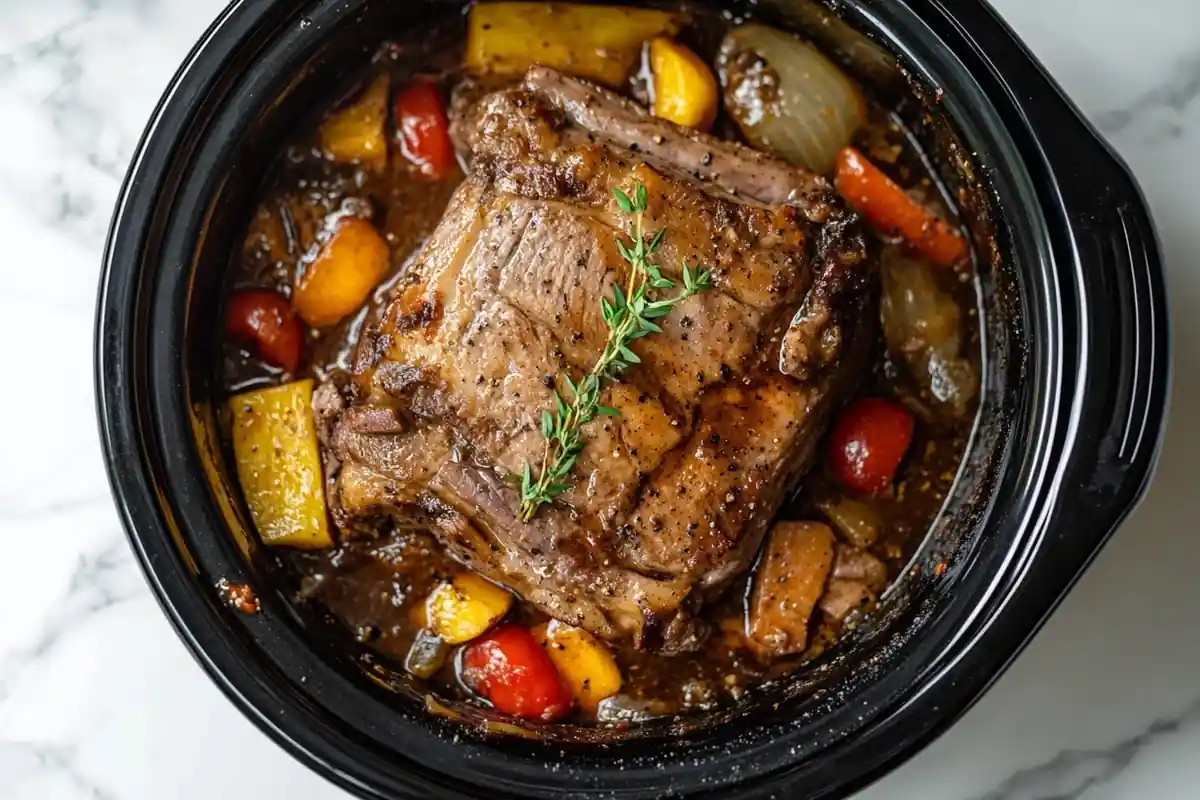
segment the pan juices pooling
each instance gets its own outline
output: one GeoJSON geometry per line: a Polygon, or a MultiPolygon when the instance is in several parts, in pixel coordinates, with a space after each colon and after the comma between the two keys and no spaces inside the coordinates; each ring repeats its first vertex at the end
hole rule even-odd
{"type": "Polygon", "coordinates": [[[486,3],[472,7],[464,25],[389,44],[349,98],[333,101],[318,127],[288,146],[252,219],[226,291],[222,384],[229,393],[223,422],[251,517],[298,600],[329,612],[363,643],[445,700],[474,702],[523,719],[621,725],[735,704],[749,686],[803,667],[871,609],[936,514],[956,471],[976,410],[980,360],[970,248],[903,128],[815,46],[782,30],[692,9],[673,11],[551,3],[486,3]]]}

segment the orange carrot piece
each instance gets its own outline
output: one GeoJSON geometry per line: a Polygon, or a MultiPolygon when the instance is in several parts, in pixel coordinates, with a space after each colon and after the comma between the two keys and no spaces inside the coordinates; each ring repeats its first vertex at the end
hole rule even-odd
{"type": "Polygon", "coordinates": [[[904,190],[885,175],[855,148],[847,147],[839,153],[836,165],[835,184],[841,195],[875,227],[883,233],[897,235],[916,253],[942,267],[954,267],[968,258],[968,247],[965,238],[943,220],[928,211],[906,194],[904,190]]]}

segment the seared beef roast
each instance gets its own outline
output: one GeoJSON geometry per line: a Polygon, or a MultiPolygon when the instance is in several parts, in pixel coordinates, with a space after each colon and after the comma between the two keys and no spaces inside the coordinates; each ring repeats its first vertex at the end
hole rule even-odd
{"type": "Polygon", "coordinates": [[[519,86],[455,105],[453,125],[456,142],[470,155],[471,171],[378,326],[363,333],[356,353],[353,379],[339,390],[327,385],[319,397],[334,514],[347,532],[389,519],[416,520],[433,528],[451,552],[468,566],[512,588],[549,614],[601,636],[671,653],[696,647],[706,633],[694,612],[750,565],[772,518],[809,466],[829,412],[856,379],[869,345],[875,275],[855,218],[841,206],[823,179],[760,153],[658,120],[624,98],[548,69],[534,67],[519,86]],[[630,238],[632,218],[619,210],[612,189],[631,190],[641,182],[649,195],[646,231],[667,230],[656,261],[676,281],[684,264],[713,270],[713,290],[690,298],[660,322],[664,331],[632,344],[642,363],[603,389],[601,402],[621,412],[589,423],[571,489],[527,523],[519,521],[519,476],[526,461],[540,465],[544,442],[538,421],[557,390],[570,397],[563,375],[578,379],[593,366],[608,337],[599,302],[629,269],[616,244],[630,238]]]}

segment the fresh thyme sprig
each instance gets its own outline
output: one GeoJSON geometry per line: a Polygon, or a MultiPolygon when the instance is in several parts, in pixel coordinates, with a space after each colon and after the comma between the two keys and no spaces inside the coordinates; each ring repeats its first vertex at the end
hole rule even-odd
{"type": "Polygon", "coordinates": [[[576,385],[569,376],[562,376],[572,399],[569,404],[556,389],[554,411],[543,410],[540,425],[546,443],[537,475],[527,460],[522,473],[520,518],[526,522],[532,519],[540,508],[571,488],[570,474],[585,445],[581,428],[599,415],[620,416],[619,411],[598,404],[603,381],[616,379],[623,371],[641,362],[629,345],[635,340],[663,330],[654,320],[665,316],[684,300],[711,288],[711,271],[707,269],[695,273],[684,263],[682,270],[683,288],[676,295],[661,299],[651,299],[649,291],[675,288],[675,282],[661,274],[660,267],[649,260],[664,240],[666,230],[662,229],[647,238],[643,230],[643,218],[648,206],[647,192],[643,184],[636,183],[631,197],[618,188],[612,192],[621,211],[634,217],[634,237],[631,245],[617,238],[617,247],[630,268],[624,285],[613,283],[612,298],[601,297],[601,312],[609,331],[604,350],[590,371],[576,385]]]}

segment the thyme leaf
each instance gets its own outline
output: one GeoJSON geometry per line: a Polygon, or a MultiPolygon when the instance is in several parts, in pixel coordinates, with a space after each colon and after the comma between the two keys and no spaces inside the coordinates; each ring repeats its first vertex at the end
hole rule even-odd
{"type": "Polygon", "coordinates": [[[707,269],[696,271],[684,263],[681,273],[683,288],[671,297],[653,298],[648,295],[649,290],[675,289],[675,282],[661,274],[661,267],[649,259],[661,246],[667,231],[662,228],[647,238],[643,229],[644,215],[648,207],[648,192],[640,182],[634,185],[631,195],[615,187],[612,193],[621,212],[633,216],[634,235],[631,244],[617,238],[617,249],[629,266],[624,287],[619,283],[613,285],[611,298],[601,297],[601,315],[609,330],[605,347],[590,371],[576,385],[567,375],[562,376],[570,397],[570,403],[556,390],[554,411],[542,410],[541,430],[545,443],[541,463],[535,474],[533,465],[526,461],[522,469],[520,519],[528,523],[540,509],[571,488],[570,474],[586,444],[582,437],[582,427],[600,415],[620,417],[619,410],[599,405],[602,382],[617,380],[623,371],[642,362],[629,345],[638,338],[663,331],[653,320],[664,317],[687,298],[711,289],[711,271],[707,269]]]}

